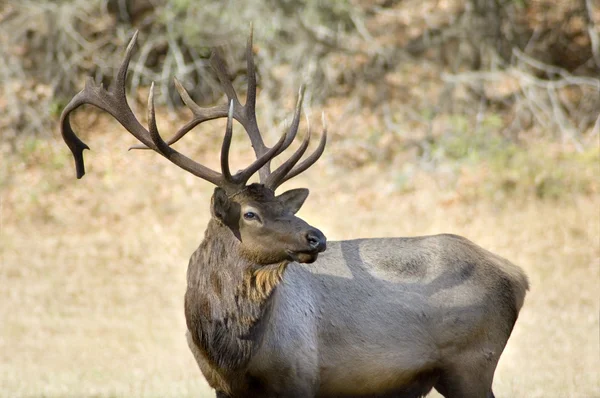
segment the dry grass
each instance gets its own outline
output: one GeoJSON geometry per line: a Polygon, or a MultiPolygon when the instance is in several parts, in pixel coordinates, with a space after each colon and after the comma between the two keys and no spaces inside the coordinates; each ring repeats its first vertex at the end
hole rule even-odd
{"type": "MultiPolygon", "coordinates": [[[[133,140],[102,117],[95,122],[94,135],[87,140],[94,151],[86,153],[88,176],[76,182],[70,156],[62,141],[21,140],[16,151],[3,150],[0,182],[0,397],[46,396],[53,397],[163,397],[212,396],[185,344],[183,304],[187,260],[202,238],[209,214],[208,207],[212,186],[185,173],[151,153],[124,152],[133,140]]],[[[600,395],[599,305],[600,197],[576,195],[554,202],[517,198],[500,203],[487,201],[465,202],[426,175],[419,176],[412,192],[398,192],[388,183],[393,170],[379,170],[375,166],[349,171],[331,161],[339,145],[333,140],[319,166],[288,185],[311,187],[312,194],[300,215],[323,230],[330,240],[358,237],[417,235],[445,232],[459,233],[521,265],[530,276],[532,288],[496,375],[495,388],[497,397],[591,397],[600,395]]],[[[207,144],[193,155],[216,167],[215,145],[207,144]]],[[[192,148],[194,140],[214,143],[219,133],[198,132],[187,142],[192,148]]],[[[231,155],[241,164],[251,156],[247,150],[231,155]]],[[[237,149],[246,143],[234,142],[237,149]]]]}

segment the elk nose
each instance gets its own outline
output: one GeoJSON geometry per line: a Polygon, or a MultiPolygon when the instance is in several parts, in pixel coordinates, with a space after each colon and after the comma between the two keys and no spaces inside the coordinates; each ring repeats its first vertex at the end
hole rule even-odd
{"type": "Polygon", "coordinates": [[[306,234],[306,239],[309,245],[312,249],[317,250],[321,252],[325,251],[326,247],[326,238],[322,232],[316,229],[311,229],[306,234]]]}

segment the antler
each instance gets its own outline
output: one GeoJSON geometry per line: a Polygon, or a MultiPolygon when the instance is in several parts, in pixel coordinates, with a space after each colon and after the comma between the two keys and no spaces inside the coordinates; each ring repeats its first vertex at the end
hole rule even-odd
{"type": "Polygon", "coordinates": [[[154,104],[154,84],[152,84],[148,101],[148,130],[143,127],[131,110],[127,102],[125,91],[125,83],[128,67],[137,37],[137,31],[128,45],[125,56],[113,86],[108,90],[88,79],[84,90],[77,94],[65,108],[61,116],[61,127],[63,138],[74,155],[78,179],[85,174],[83,150],[90,148],[78,138],[71,127],[69,119],[70,113],[83,104],[90,104],[96,106],[112,115],[119,123],[143,144],[131,148],[152,149],[187,171],[229,191],[237,190],[245,185],[251,176],[258,171],[262,183],[274,190],[282,183],[305,170],[317,160],[323,152],[326,141],[326,130],[324,129],[320,144],[313,154],[295,168],[294,167],[307,149],[310,137],[310,130],[299,149],[272,174],[270,170],[270,161],[288,147],[294,139],[298,130],[304,87],[300,89],[299,96],[293,120],[287,133],[284,133],[276,144],[270,148],[265,145],[257,124],[255,111],[256,93],[256,74],[252,51],[252,31],[248,40],[246,50],[248,73],[248,85],[246,105],[241,105],[221,59],[217,52],[213,52],[210,61],[221,83],[229,104],[205,108],[198,106],[178,80],[174,79],[175,85],[183,101],[190,109],[194,115],[193,119],[180,129],[171,139],[164,141],[160,135],[156,126],[154,104]],[[221,150],[221,173],[216,172],[192,160],[170,147],[201,122],[223,117],[228,118],[226,131],[221,150]],[[256,160],[249,166],[234,175],[230,173],[228,157],[232,133],[232,119],[236,119],[244,128],[249,136],[256,155],[256,160]]]}
{"type": "MultiPolygon", "coordinates": [[[[229,101],[234,103],[233,117],[243,126],[249,137],[257,159],[272,149],[265,145],[258,127],[255,110],[257,82],[253,53],[253,34],[252,29],[246,45],[247,77],[248,81],[247,86],[246,103],[242,106],[239,100],[228,74],[224,63],[219,53],[215,51],[211,54],[210,63],[218,78],[229,101]]],[[[307,149],[310,138],[310,132],[308,132],[303,143],[291,157],[274,171],[270,170],[270,159],[259,171],[260,182],[274,190],[284,182],[306,170],[319,159],[323,152],[326,144],[327,132],[324,124],[323,132],[318,146],[314,152],[295,168],[294,167],[307,149]]],[[[199,124],[205,121],[224,116],[223,109],[219,106],[208,108],[202,108],[193,101],[188,93],[178,80],[174,78],[176,87],[182,99],[194,115],[193,119],[180,129],[173,137],[166,141],[170,145],[178,141],[199,124]]],[[[298,131],[305,87],[301,86],[292,122],[287,133],[282,146],[276,151],[275,156],[287,149],[293,141],[298,131]]],[[[145,146],[135,146],[134,149],[145,149],[145,146]]]]}
{"type": "Polygon", "coordinates": [[[294,167],[300,159],[308,147],[310,139],[310,125],[309,127],[304,141],[294,154],[284,163],[277,169],[268,176],[264,184],[274,190],[283,183],[301,173],[307,169],[318,160],[324,151],[327,137],[327,129],[324,112],[322,118],[323,129],[321,139],[318,146],[314,152],[302,162],[298,166],[294,167]]]}

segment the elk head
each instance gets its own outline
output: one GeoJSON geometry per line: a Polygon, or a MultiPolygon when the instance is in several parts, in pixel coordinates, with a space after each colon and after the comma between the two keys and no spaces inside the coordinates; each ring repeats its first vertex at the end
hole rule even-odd
{"type": "Polygon", "coordinates": [[[271,190],[260,184],[251,184],[232,196],[228,196],[222,188],[216,188],[211,201],[211,210],[213,218],[229,228],[241,242],[241,254],[256,264],[270,264],[287,260],[309,263],[315,261],[319,253],[326,249],[326,238],[319,230],[310,226],[303,220],[295,216],[308,195],[308,189],[294,189],[277,196],[271,190]]]}
{"type": "Polygon", "coordinates": [[[152,149],[183,169],[217,186],[211,200],[211,213],[214,221],[232,231],[240,242],[242,254],[258,264],[267,264],[288,260],[303,262],[313,262],[326,247],[326,238],[319,230],[309,225],[295,215],[308,195],[308,189],[295,189],[276,196],[274,192],[279,185],[309,168],[323,153],[327,136],[325,125],[318,148],[302,162],[298,163],[308,148],[310,137],[310,128],[302,143],[292,156],[271,173],[270,161],[290,146],[296,135],[299,125],[304,88],[300,89],[293,120],[289,128],[273,147],[269,148],[264,143],[257,124],[255,111],[256,91],[256,77],[252,49],[252,32],[248,40],[246,49],[248,81],[246,104],[241,104],[226,71],[224,62],[214,50],[210,60],[228,99],[228,103],[208,108],[202,108],[193,101],[183,86],[174,78],[175,85],[183,101],[193,113],[193,119],[178,130],[171,139],[164,141],[158,131],[155,118],[154,99],[154,84],[152,84],[148,100],[148,130],[142,126],[127,103],[125,84],[128,67],[137,38],[137,31],[129,44],[113,86],[108,90],[88,79],[85,88],[75,96],[65,108],[61,116],[62,137],[74,155],[78,179],[85,174],[83,150],[90,148],[78,138],[70,124],[70,113],[83,104],[91,104],[109,113],[128,131],[142,143],[134,149],[152,149]],[[171,146],[200,123],[210,120],[227,117],[227,125],[221,149],[221,173],[214,171],[180,153],[171,146]],[[229,155],[234,119],[243,126],[249,137],[256,155],[256,160],[244,169],[232,175],[229,166],[229,155]],[[260,184],[247,185],[249,178],[259,172],[260,184]]]}

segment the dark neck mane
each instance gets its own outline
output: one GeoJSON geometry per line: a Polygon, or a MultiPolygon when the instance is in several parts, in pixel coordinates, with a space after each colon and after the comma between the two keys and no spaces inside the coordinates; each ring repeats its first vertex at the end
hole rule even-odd
{"type": "Polygon", "coordinates": [[[192,256],[188,268],[188,284],[185,299],[185,308],[187,325],[195,344],[204,352],[208,360],[215,366],[223,371],[235,370],[247,364],[253,353],[254,348],[260,343],[261,330],[268,317],[271,294],[283,276],[287,262],[265,265],[258,265],[240,256],[240,242],[229,229],[214,220],[210,220],[204,239],[192,256]]]}

